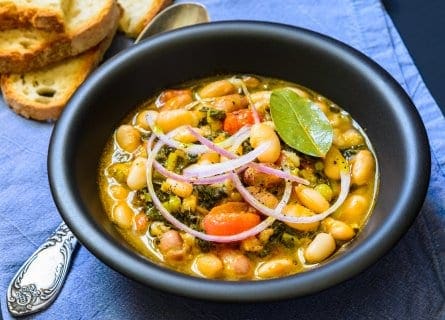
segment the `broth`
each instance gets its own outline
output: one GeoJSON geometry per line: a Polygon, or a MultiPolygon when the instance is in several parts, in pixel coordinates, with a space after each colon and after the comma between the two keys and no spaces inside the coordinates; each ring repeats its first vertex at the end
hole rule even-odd
{"type": "Polygon", "coordinates": [[[378,187],[378,166],[372,147],[364,132],[345,110],[314,91],[289,82],[254,75],[235,75],[202,79],[163,91],[150,99],[127,117],[111,136],[101,158],[98,179],[100,194],[106,212],[126,240],[140,253],[156,263],[190,275],[212,279],[235,280],[257,280],[282,277],[311,269],[328,260],[351,242],[364,226],[373,207],[378,187]]]}

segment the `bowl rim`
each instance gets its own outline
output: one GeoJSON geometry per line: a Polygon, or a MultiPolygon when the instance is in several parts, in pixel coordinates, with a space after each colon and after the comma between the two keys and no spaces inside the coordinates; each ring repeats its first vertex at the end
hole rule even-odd
{"type": "MultiPolygon", "coordinates": [[[[372,265],[395,245],[410,226],[419,212],[425,198],[430,176],[430,156],[428,139],[424,125],[416,108],[406,93],[391,75],[375,62],[347,44],[311,30],[279,23],[256,21],[222,21],[186,27],[157,35],[123,51],[106,61],[89,77],[73,96],[55,126],[51,136],[48,155],[48,174],[51,192],[61,217],[81,243],[98,258],[112,268],[132,279],[149,286],[180,295],[207,300],[248,302],[253,301],[269,301],[312,294],[342,282],[356,275],[372,265]],[[198,34],[242,29],[247,32],[269,32],[307,38],[313,41],[325,43],[333,49],[347,55],[351,63],[358,64],[365,68],[381,81],[393,96],[394,102],[407,106],[403,115],[416,130],[412,133],[416,138],[414,147],[424,151],[419,153],[412,159],[420,168],[418,172],[409,173],[412,180],[416,181],[417,199],[409,199],[412,209],[408,212],[399,210],[393,214],[385,226],[370,236],[367,242],[337,259],[313,270],[287,277],[268,280],[235,282],[203,279],[182,274],[157,265],[118,244],[107,234],[100,232],[100,228],[83,214],[84,208],[71,188],[72,184],[66,180],[66,140],[77,114],[84,95],[88,95],[92,87],[116,67],[130,61],[132,57],[155,47],[184,36],[189,37],[198,34]],[[386,241],[380,241],[383,235],[387,236],[386,241]],[[390,232],[397,221],[397,228],[390,232]]],[[[408,199],[404,196],[403,203],[407,203],[408,199]]]]}

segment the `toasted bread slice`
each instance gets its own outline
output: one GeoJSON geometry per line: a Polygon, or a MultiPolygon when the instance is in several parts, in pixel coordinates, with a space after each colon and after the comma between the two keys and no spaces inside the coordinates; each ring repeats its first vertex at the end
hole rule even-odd
{"type": "Polygon", "coordinates": [[[77,56],[66,59],[55,64],[36,71],[32,71],[24,74],[16,74],[2,75],[0,81],[1,88],[5,102],[17,113],[27,118],[31,118],[37,120],[56,120],[61,113],[64,107],[75,91],[102,59],[103,55],[111,43],[115,32],[117,28],[117,22],[116,20],[115,28],[110,35],[109,35],[96,46],[77,56]]]}
{"type": "Polygon", "coordinates": [[[170,4],[171,4],[172,0],[118,0],[118,3],[123,7],[124,13],[121,19],[119,24],[119,28],[130,37],[136,38],[143,29],[154,17],[157,13],[170,4]]]}
{"type": "Polygon", "coordinates": [[[61,33],[51,32],[47,32],[39,30],[14,29],[0,32],[0,73],[24,73],[28,71],[41,68],[47,65],[81,53],[95,46],[109,34],[113,29],[116,21],[120,20],[121,10],[115,0],[73,0],[66,16],[65,32],[61,33]]]}
{"type": "Polygon", "coordinates": [[[64,27],[65,15],[70,6],[71,0],[35,0],[31,1],[23,0],[0,0],[0,30],[4,30],[16,28],[34,28],[47,31],[62,32],[64,31],[64,27]]]}

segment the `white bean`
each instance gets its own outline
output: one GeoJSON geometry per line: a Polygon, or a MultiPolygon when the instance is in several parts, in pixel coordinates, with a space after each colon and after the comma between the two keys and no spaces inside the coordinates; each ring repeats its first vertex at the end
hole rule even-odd
{"type": "Polygon", "coordinates": [[[132,126],[130,125],[122,125],[117,129],[116,134],[116,141],[120,147],[124,150],[128,152],[132,152],[136,150],[139,146],[141,143],[141,136],[139,131],[132,126]]]}
{"type": "Polygon", "coordinates": [[[185,125],[189,125],[195,127],[198,125],[199,119],[198,115],[192,111],[181,109],[177,109],[175,110],[169,110],[160,112],[156,120],[157,126],[166,133],[180,126],[185,125]]]}
{"type": "Polygon", "coordinates": [[[293,264],[291,260],[287,258],[284,258],[280,259],[276,259],[268,261],[260,265],[257,270],[257,275],[261,278],[272,278],[284,276],[288,274],[292,269],[293,264]]]}
{"type": "Polygon", "coordinates": [[[134,214],[133,210],[126,204],[125,203],[121,203],[114,207],[112,215],[112,220],[120,227],[124,229],[129,229],[132,227],[134,214]]]}
{"type": "Polygon", "coordinates": [[[327,258],[334,253],[336,246],[335,240],[330,234],[324,233],[320,233],[316,235],[316,236],[305,250],[304,255],[305,258],[308,263],[318,263],[323,261],[327,258]]]}
{"type": "Polygon", "coordinates": [[[358,185],[363,185],[370,181],[372,174],[374,170],[374,158],[369,150],[360,150],[355,156],[352,161],[351,178],[352,183],[358,185]]]}
{"type": "Polygon", "coordinates": [[[205,253],[198,256],[195,261],[197,269],[198,269],[201,274],[207,278],[211,278],[211,279],[219,277],[222,273],[223,269],[223,264],[220,258],[213,254],[209,253],[205,253]]]}
{"type": "Polygon", "coordinates": [[[188,197],[192,194],[193,190],[193,185],[189,183],[175,180],[170,178],[167,178],[165,182],[165,186],[163,186],[163,190],[164,188],[168,189],[175,194],[180,197],[184,198],[188,197]]]}
{"type": "Polygon", "coordinates": [[[277,161],[281,153],[281,148],[280,141],[274,129],[264,123],[253,124],[250,134],[250,143],[254,149],[263,143],[267,142],[271,143],[269,147],[263,154],[257,157],[259,161],[265,163],[273,163],[277,161]]]}
{"type": "Polygon", "coordinates": [[[138,190],[143,188],[147,185],[146,174],[146,165],[147,159],[146,159],[142,157],[137,157],[133,162],[129,170],[129,172],[127,178],[127,184],[131,190],[138,190]]]}

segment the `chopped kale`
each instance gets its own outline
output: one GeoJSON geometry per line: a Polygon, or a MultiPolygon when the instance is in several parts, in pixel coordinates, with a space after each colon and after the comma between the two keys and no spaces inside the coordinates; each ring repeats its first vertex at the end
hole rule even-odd
{"type": "Polygon", "coordinates": [[[165,161],[167,160],[170,153],[175,151],[175,149],[171,147],[164,145],[160,150],[157,155],[156,158],[157,161],[163,165],[164,165],[165,161]]]}
{"type": "Polygon", "coordinates": [[[154,221],[166,221],[165,219],[157,208],[152,205],[151,206],[147,206],[146,211],[147,217],[148,215],[149,220],[154,221]]]}
{"type": "Polygon", "coordinates": [[[305,234],[300,232],[299,232],[280,221],[275,221],[272,226],[274,232],[265,245],[261,251],[256,254],[260,257],[265,257],[273,252],[275,248],[281,244],[288,248],[293,248],[297,246],[299,239],[305,234]]]}
{"type": "Polygon", "coordinates": [[[198,201],[200,206],[205,208],[209,210],[213,207],[222,199],[227,196],[226,192],[225,191],[222,187],[215,187],[208,185],[196,185],[195,184],[194,189],[198,197],[198,201]]]}
{"type": "Polygon", "coordinates": [[[241,147],[242,145],[242,150],[243,154],[246,154],[252,151],[253,151],[254,148],[253,148],[248,140],[246,140],[242,143],[241,147]]]}
{"type": "Polygon", "coordinates": [[[206,253],[211,251],[215,246],[215,244],[213,242],[207,241],[197,238],[196,240],[198,245],[202,252],[206,253]]]}
{"type": "Polygon", "coordinates": [[[226,115],[226,114],[224,111],[216,109],[210,108],[209,108],[207,112],[207,116],[215,120],[221,121],[225,119],[226,115]]]}

